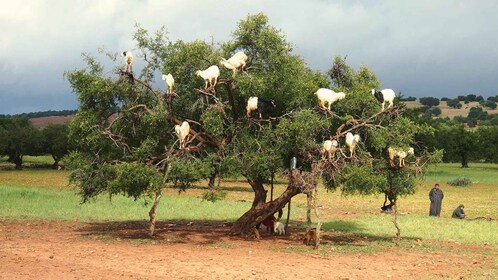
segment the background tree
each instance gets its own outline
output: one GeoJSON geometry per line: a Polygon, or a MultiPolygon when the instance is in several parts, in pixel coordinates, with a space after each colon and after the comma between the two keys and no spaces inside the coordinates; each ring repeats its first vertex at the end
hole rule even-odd
{"type": "Polygon", "coordinates": [[[40,155],[42,151],[41,145],[42,147],[41,135],[40,131],[32,125],[28,119],[17,117],[11,118],[0,118],[0,154],[8,156],[8,161],[14,163],[16,169],[22,169],[23,156],[27,155],[40,155]]]}
{"type": "Polygon", "coordinates": [[[451,99],[447,101],[447,105],[450,107],[458,109],[462,107],[462,104],[461,104],[459,99],[451,99]]]}
{"type": "Polygon", "coordinates": [[[474,158],[477,145],[475,132],[470,130],[466,130],[463,126],[459,125],[450,126],[446,125],[442,125],[436,129],[435,137],[437,142],[436,147],[444,150],[443,162],[461,162],[462,168],[469,168],[468,164],[471,159],[474,158]]]}
{"type": "Polygon", "coordinates": [[[419,102],[423,105],[430,106],[428,107],[438,106],[440,102],[438,98],[430,97],[421,97],[419,100],[419,102]]]}
{"type": "Polygon", "coordinates": [[[59,167],[59,163],[62,158],[69,153],[68,130],[68,124],[49,124],[48,126],[41,130],[43,141],[43,151],[51,155],[54,160],[53,168],[56,169],[59,167]]]}

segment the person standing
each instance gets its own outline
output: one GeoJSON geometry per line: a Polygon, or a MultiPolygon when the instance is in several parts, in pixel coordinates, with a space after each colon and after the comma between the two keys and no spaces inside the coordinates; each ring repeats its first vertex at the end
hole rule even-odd
{"type": "Polygon", "coordinates": [[[431,216],[435,216],[439,217],[440,216],[441,208],[442,201],[444,197],[443,191],[439,188],[439,184],[436,183],[433,189],[430,190],[429,197],[431,202],[430,205],[430,210],[429,215],[431,216]]]}

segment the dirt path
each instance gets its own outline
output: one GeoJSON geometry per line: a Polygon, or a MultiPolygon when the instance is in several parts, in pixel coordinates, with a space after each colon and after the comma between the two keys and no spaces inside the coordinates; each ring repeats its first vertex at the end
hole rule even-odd
{"type": "MultiPolygon", "coordinates": [[[[461,256],[452,250],[425,253],[421,251],[388,247],[387,252],[346,254],[335,252],[330,245],[330,253],[322,256],[304,248],[300,242],[301,234],[293,234],[289,237],[264,236],[259,242],[227,237],[228,227],[218,224],[191,225],[162,223],[158,225],[158,238],[148,239],[145,234],[146,223],[89,223],[34,221],[0,221],[0,279],[436,279],[466,279],[469,274],[481,279],[493,279],[494,275],[487,273],[496,263],[496,253],[484,254],[475,248],[475,253],[461,256]],[[301,247],[305,252],[297,252],[301,247]]],[[[333,242],[333,233],[327,233],[323,242],[333,242]]]]}

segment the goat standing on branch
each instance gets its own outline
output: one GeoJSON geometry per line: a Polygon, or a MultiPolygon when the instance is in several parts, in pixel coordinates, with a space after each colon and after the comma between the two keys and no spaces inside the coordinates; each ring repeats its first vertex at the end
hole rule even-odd
{"type": "Polygon", "coordinates": [[[314,94],[318,97],[320,105],[323,109],[328,109],[330,112],[330,109],[331,105],[337,101],[345,98],[345,93],[343,92],[337,92],[337,93],[332,90],[325,88],[319,88],[314,94]],[[329,104],[327,105],[329,106],[325,107],[325,103],[329,104]]]}
{"type": "Polygon", "coordinates": [[[330,159],[332,158],[336,151],[338,146],[338,142],[335,140],[327,140],[325,141],[324,141],[321,153],[322,153],[322,158],[325,158],[325,155],[327,155],[327,158],[330,159]]]}
{"type": "Polygon", "coordinates": [[[399,162],[398,166],[402,168],[405,164],[405,158],[409,155],[413,155],[414,153],[414,149],[411,147],[406,151],[401,150],[390,147],[388,149],[389,160],[390,162],[390,166],[393,167],[395,166],[394,159],[397,156],[399,158],[399,162]]]}
{"type": "Polygon", "coordinates": [[[180,149],[184,148],[185,146],[186,139],[190,132],[190,126],[188,122],[186,121],[185,121],[180,125],[175,125],[175,131],[180,142],[180,149]]]}
{"type": "Polygon", "coordinates": [[[387,108],[391,108],[392,107],[394,103],[395,93],[392,89],[384,89],[380,91],[376,92],[373,88],[371,92],[380,103],[381,101],[382,107],[381,111],[384,111],[385,103],[386,102],[390,103],[389,104],[387,108]]]}
{"type": "Polygon", "coordinates": [[[125,64],[125,72],[128,73],[132,73],[132,69],[133,59],[134,59],[133,54],[129,51],[125,51],[120,55],[124,56],[125,64]]]}
{"type": "Polygon", "coordinates": [[[223,58],[219,63],[228,69],[229,69],[233,71],[232,77],[236,77],[235,76],[239,67],[242,71],[244,69],[248,57],[246,56],[244,52],[240,51],[227,60],[223,58]]]}
{"type": "Polygon", "coordinates": [[[360,135],[356,134],[354,135],[350,132],[349,131],[346,135],[345,143],[349,148],[350,152],[350,156],[352,156],[354,153],[355,148],[357,144],[360,140],[360,135]]]}
{"type": "Polygon", "coordinates": [[[270,110],[270,108],[275,108],[276,106],[273,100],[266,100],[261,98],[255,97],[249,97],[247,104],[246,111],[248,119],[250,117],[251,117],[252,112],[257,110],[259,114],[259,117],[261,120],[263,113],[268,113],[270,110]]]}
{"type": "Polygon", "coordinates": [[[171,94],[173,93],[174,79],[172,75],[171,74],[165,75],[163,73],[162,78],[162,80],[165,81],[167,89],[167,94],[171,94]]]}
{"type": "Polygon", "coordinates": [[[205,85],[204,89],[208,89],[208,82],[209,84],[209,88],[214,90],[215,86],[216,86],[217,80],[220,74],[220,71],[218,67],[219,66],[213,65],[211,66],[205,70],[201,71],[201,70],[196,71],[196,75],[200,76],[201,77],[205,80],[205,85]]]}

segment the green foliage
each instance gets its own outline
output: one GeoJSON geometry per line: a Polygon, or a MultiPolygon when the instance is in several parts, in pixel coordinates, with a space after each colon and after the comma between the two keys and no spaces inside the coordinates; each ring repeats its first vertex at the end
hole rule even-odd
{"type": "Polygon", "coordinates": [[[223,200],[226,198],[227,192],[225,191],[209,191],[211,190],[204,192],[202,195],[202,201],[208,201],[213,203],[219,201],[219,200],[223,200]]]}
{"type": "Polygon", "coordinates": [[[44,151],[51,155],[54,159],[57,164],[63,157],[69,153],[70,147],[68,137],[68,125],[64,124],[50,124],[42,130],[43,141],[43,145],[44,151]]]}
{"type": "Polygon", "coordinates": [[[497,105],[495,101],[489,100],[487,100],[484,104],[484,106],[489,108],[493,110],[496,109],[497,105]]]}
{"type": "Polygon", "coordinates": [[[487,118],[488,114],[486,111],[484,111],[482,107],[471,107],[467,117],[469,119],[480,120],[484,120],[487,118]]]}
{"type": "Polygon", "coordinates": [[[459,99],[451,99],[447,101],[447,105],[450,107],[458,109],[462,107],[462,104],[461,104],[459,99]]]}
{"type": "Polygon", "coordinates": [[[113,174],[112,179],[107,183],[109,184],[108,188],[111,195],[120,194],[126,195],[137,199],[145,192],[161,189],[162,185],[161,180],[161,176],[157,174],[153,168],[145,166],[141,164],[133,163],[120,163],[122,164],[115,165],[111,167],[109,172],[113,174]]]}
{"type": "Polygon", "coordinates": [[[460,177],[456,178],[447,182],[448,185],[457,186],[468,186],[472,184],[472,181],[470,179],[463,177],[460,177]]]}
{"type": "Polygon", "coordinates": [[[17,169],[21,169],[22,167],[23,156],[28,155],[38,155],[42,153],[42,135],[40,131],[32,125],[30,121],[25,118],[14,117],[12,118],[0,118],[0,155],[5,155],[9,157],[9,161],[15,164],[17,169]]]}
{"type": "Polygon", "coordinates": [[[167,181],[173,183],[173,187],[177,188],[181,191],[185,191],[187,188],[191,187],[193,183],[209,176],[209,167],[207,163],[200,160],[201,159],[193,158],[183,159],[179,158],[172,161],[167,181]]]}

